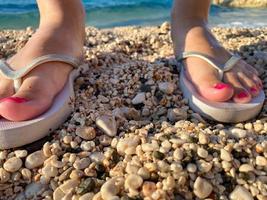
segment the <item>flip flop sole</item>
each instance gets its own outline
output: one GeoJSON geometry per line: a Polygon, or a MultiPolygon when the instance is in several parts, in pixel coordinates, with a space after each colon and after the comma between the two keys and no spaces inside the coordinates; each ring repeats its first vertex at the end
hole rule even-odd
{"type": "Polygon", "coordinates": [[[73,106],[70,106],[75,99],[75,97],[73,85],[74,81],[80,73],[82,71],[88,71],[88,65],[83,64],[79,68],[74,70],[70,73],[68,82],[65,85],[61,92],[55,98],[54,102],[48,111],[34,119],[26,121],[18,122],[13,122],[2,119],[0,121],[0,149],[7,149],[22,146],[31,143],[40,139],[52,132],[65,122],[65,121],[73,111],[73,106]]]}
{"type": "Polygon", "coordinates": [[[207,100],[198,94],[191,82],[186,78],[185,73],[182,67],[180,74],[180,87],[182,91],[185,98],[189,100],[189,105],[191,109],[205,117],[209,119],[221,122],[228,123],[236,123],[246,121],[255,117],[258,115],[262,108],[265,100],[265,95],[263,89],[257,97],[253,98],[251,102],[244,104],[240,104],[233,102],[212,102],[207,100]]]}

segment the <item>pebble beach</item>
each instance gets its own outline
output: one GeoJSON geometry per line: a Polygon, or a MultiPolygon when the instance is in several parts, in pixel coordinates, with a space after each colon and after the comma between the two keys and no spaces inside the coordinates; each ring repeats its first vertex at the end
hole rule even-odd
{"type": "MultiPolygon", "coordinates": [[[[76,100],[73,102],[74,112],[64,124],[44,139],[17,149],[0,150],[0,200],[37,200],[41,199],[50,200],[185,200],[267,200],[267,102],[258,117],[245,123],[231,124],[221,124],[205,119],[190,109],[179,88],[179,70],[173,55],[169,23],[166,22],[159,26],[147,27],[130,27],[106,29],[86,27],[85,58],[85,69],[76,80],[75,85],[76,100]]],[[[230,51],[236,53],[257,69],[264,85],[265,93],[267,95],[267,28],[215,28],[211,30],[221,43],[230,51]]],[[[24,30],[0,30],[0,57],[5,59],[11,56],[24,45],[35,31],[29,27],[24,30]]]]}

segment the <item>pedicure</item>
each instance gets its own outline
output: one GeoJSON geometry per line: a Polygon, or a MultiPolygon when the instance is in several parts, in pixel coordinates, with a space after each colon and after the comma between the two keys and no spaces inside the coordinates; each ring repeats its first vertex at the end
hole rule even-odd
{"type": "Polygon", "coordinates": [[[214,88],[219,89],[229,88],[229,85],[224,83],[218,83],[216,84],[215,84],[214,88]]]}
{"type": "Polygon", "coordinates": [[[249,96],[247,92],[239,92],[241,93],[237,94],[237,98],[247,98],[249,96]]]}
{"type": "Polygon", "coordinates": [[[251,93],[257,93],[258,91],[259,90],[255,87],[251,87],[250,90],[251,93]]]}
{"type": "Polygon", "coordinates": [[[0,103],[2,102],[11,101],[9,102],[20,103],[24,103],[28,101],[27,99],[19,97],[8,97],[3,99],[2,100],[1,98],[0,103]]]}

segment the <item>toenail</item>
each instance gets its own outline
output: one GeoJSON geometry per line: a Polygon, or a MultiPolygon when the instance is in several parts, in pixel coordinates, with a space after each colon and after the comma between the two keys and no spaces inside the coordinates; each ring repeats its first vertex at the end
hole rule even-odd
{"type": "Polygon", "coordinates": [[[257,93],[258,91],[259,90],[255,87],[251,87],[250,90],[251,93],[257,93]]]}
{"type": "Polygon", "coordinates": [[[214,88],[219,89],[229,88],[230,86],[228,84],[222,83],[219,83],[215,84],[214,88]]]}
{"type": "Polygon", "coordinates": [[[239,92],[241,93],[237,94],[237,98],[245,98],[249,96],[247,92],[239,92]]]}
{"type": "Polygon", "coordinates": [[[3,102],[9,101],[10,102],[19,103],[23,103],[29,101],[27,99],[18,97],[7,97],[9,98],[5,98],[1,100],[0,99],[0,103],[3,102]]]}

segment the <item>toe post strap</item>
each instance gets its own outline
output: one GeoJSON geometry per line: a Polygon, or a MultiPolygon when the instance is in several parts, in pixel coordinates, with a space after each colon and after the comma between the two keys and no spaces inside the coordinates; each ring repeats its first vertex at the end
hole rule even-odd
{"type": "Polygon", "coordinates": [[[34,59],[31,63],[25,66],[25,67],[18,70],[13,70],[8,63],[7,64],[4,60],[0,60],[0,72],[5,78],[10,79],[14,81],[14,87],[15,91],[18,91],[22,83],[22,78],[31,71],[35,68],[44,63],[49,62],[63,62],[71,65],[75,68],[76,68],[81,64],[81,60],[75,58],[71,56],[59,54],[49,54],[34,59]]]}
{"type": "Polygon", "coordinates": [[[192,52],[184,52],[179,56],[176,57],[177,61],[180,63],[185,59],[189,57],[196,57],[201,59],[205,61],[218,70],[220,80],[224,79],[223,78],[224,72],[231,70],[241,59],[242,58],[237,55],[232,55],[232,57],[223,65],[216,64],[212,59],[211,57],[205,54],[199,52],[195,52],[191,51],[192,52]]]}

